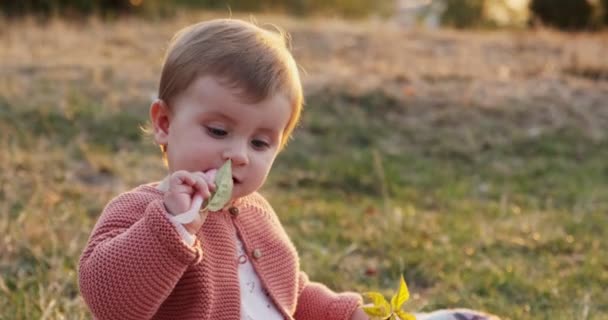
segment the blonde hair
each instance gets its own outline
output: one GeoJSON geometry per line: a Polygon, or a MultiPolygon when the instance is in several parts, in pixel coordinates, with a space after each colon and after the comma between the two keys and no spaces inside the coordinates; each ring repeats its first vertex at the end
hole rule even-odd
{"type": "Polygon", "coordinates": [[[297,65],[289,50],[289,37],[277,28],[277,32],[264,29],[244,21],[229,19],[216,19],[195,24],[178,31],[171,41],[164,60],[159,86],[158,97],[170,106],[175,97],[187,89],[189,85],[199,77],[206,75],[218,77],[228,84],[243,91],[243,97],[254,103],[281,92],[287,97],[292,109],[291,116],[282,137],[280,146],[281,150],[287,142],[299,119],[303,102],[303,94],[297,65]]]}

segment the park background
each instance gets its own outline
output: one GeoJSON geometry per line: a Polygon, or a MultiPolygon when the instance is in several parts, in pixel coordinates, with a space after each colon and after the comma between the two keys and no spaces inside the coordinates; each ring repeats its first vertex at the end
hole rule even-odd
{"type": "Polygon", "coordinates": [[[209,1],[114,0],[0,1],[0,319],[90,319],[78,291],[76,262],[104,205],[116,195],[138,185],[163,178],[165,171],[158,148],[141,132],[151,100],[155,97],[163,53],[174,31],[203,19],[231,17],[277,25],[291,35],[292,50],[303,71],[306,100],[303,118],[286,150],[280,155],[262,192],[270,200],[300,253],[302,268],[314,279],[336,290],[394,292],[403,273],[413,296],[405,307],[410,311],[428,311],[440,308],[465,307],[493,312],[505,319],[608,319],[608,30],[608,1],[443,0],[209,1]]]}

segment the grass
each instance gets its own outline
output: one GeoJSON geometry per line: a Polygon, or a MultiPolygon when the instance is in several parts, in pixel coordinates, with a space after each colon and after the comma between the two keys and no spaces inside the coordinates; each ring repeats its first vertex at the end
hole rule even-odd
{"type": "MultiPolygon", "coordinates": [[[[607,233],[608,191],[607,83],[600,77],[578,76],[568,56],[576,53],[577,63],[597,70],[608,70],[600,55],[605,45],[605,35],[563,35],[546,32],[510,34],[443,31],[398,32],[387,25],[376,35],[357,23],[290,20],[274,17],[292,33],[296,55],[306,68],[307,105],[294,139],[279,157],[264,190],[300,252],[302,267],[312,278],[338,290],[393,292],[403,273],[414,296],[407,308],[425,311],[448,307],[466,307],[489,311],[507,319],[608,319],[608,237],[607,233]],[[401,37],[410,39],[389,50],[380,42],[401,37]],[[493,72],[499,59],[510,71],[493,72]],[[429,59],[437,49],[450,53],[429,59]],[[568,40],[568,49],[559,45],[568,40]]],[[[7,49],[0,54],[0,181],[0,319],[86,319],[90,317],[78,293],[76,270],[78,257],[103,206],[110,198],[136,185],[162,178],[165,171],[157,149],[138,129],[146,120],[149,97],[154,90],[161,52],[147,49],[160,48],[174,30],[200,16],[150,23],[133,19],[105,24],[93,21],[76,27],[58,20],[42,27],[23,21],[0,33],[7,49]],[[95,46],[91,34],[103,44],[95,46]],[[53,34],[64,35],[50,42],[53,34]]]]}
{"type": "MultiPolygon", "coordinates": [[[[313,271],[312,278],[319,278],[337,288],[365,290],[371,287],[391,290],[400,272],[404,273],[413,292],[421,294],[414,304],[426,310],[457,306],[486,309],[510,319],[583,319],[602,319],[607,316],[606,301],[601,295],[608,282],[605,230],[608,189],[604,184],[608,168],[605,163],[608,150],[606,142],[592,142],[573,128],[560,130],[532,138],[514,137],[510,143],[471,153],[452,150],[447,146],[405,144],[404,151],[394,154],[394,146],[384,147],[382,142],[403,134],[397,126],[374,126],[374,119],[357,123],[356,116],[346,118],[324,106],[322,120],[331,126],[321,135],[332,139],[311,139],[311,146],[296,140],[278,164],[271,185],[278,184],[276,194],[298,194],[279,207],[285,210],[291,233],[303,236],[294,239],[298,247],[303,248],[303,266],[313,271]],[[356,138],[362,132],[373,133],[372,141],[362,142],[356,138]],[[319,239],[323,245],[310,244],[310,239],[319,239]],[[289,201],[298,201],[295,207],[289,201]]],[[[314,128],[315,108],[310,108],[303,122],[304,128],[314,128]]],[[[352,116],[367,106],[356,103],[349,107],[352,116]]],[[[436,128],[428,128],[424,135],[437,135],[436,128]]]]}

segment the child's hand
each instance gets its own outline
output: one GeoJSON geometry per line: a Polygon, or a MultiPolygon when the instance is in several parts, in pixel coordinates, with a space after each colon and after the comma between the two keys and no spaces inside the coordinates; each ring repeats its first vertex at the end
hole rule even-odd
{"type": "MultiPolygon", "coordinates": [[[[165,193],[163,201],[168,212],[173,215],[177,215],[189,211],[194,203],[194,197],[197,195],[201,196],[204,201],[207,201],[216,187],[214,182],[215,174],[218,171],[214,169],[205,173],[199,172],[177,171],[170,175],[168,191],[165,193]]],[[[194,234],[198,231],[206,219],[208,212],[205,210],[197,215],[194,220],[184,226],[189,233],[194,234]]]]}
{"type": "Polygon", "coordinates": [[[352,314],[350,319],[353,320],[368,320],[370,319],[368,315],[360,308],[357,308],[352,314]]]}

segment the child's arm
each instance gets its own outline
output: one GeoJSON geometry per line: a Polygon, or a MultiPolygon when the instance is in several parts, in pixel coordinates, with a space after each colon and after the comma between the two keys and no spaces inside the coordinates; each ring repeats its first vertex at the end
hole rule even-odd
{"type": "MultiPolygon", "coordinates": [[[[185,245],[169,217],[177,212],[182,212],[193,205],[193,199],[197,196],[207,199],[214,188],[213,179],[214,171],[209,175],[179,171],[170,176],[168,189],[161,200],[158,195],[132,192],[119,197],[106,207],[97,225],[81,258],[79,271],[81,292],[92,312],[98,318],[126,319],[131,318],[150,318],[170,294],[188,266],[201,260],[202,256],[202,249],[198,240],[191,246],[185,245]]],[[[196,234],[205,220],[207,213],[203,212],[196,216],[194,220],[184,226],[191,234],[196,234]]]]}
{"type": "Polygon", "coordinates": [[[306,320],[315,320],[334,319],[338,320],[363,319],[368,319],[358,317],[361,315],[357,310],[361,311],[362,298],[359,294],[352,292],[336,293],[331,290],[322,284],[309,281],[308,277],[304,272],[300,272],[298,301],[294,318],[306,320]]]}
{"type": "Polygon", "coordinates": [[[188,266],[199,262],[202,257],[202,248],[198,241],[191,247],[185,245],[166,215],[166,210],[162,200],[147,193],[132,192],[120,196],[111,202],[105,209],[92,234],[80,260],[79,271],[79,283],[82,296],[95,317],[99,319],[136,319],[151,318],[162,303],[169,295],[188,266]]]}

